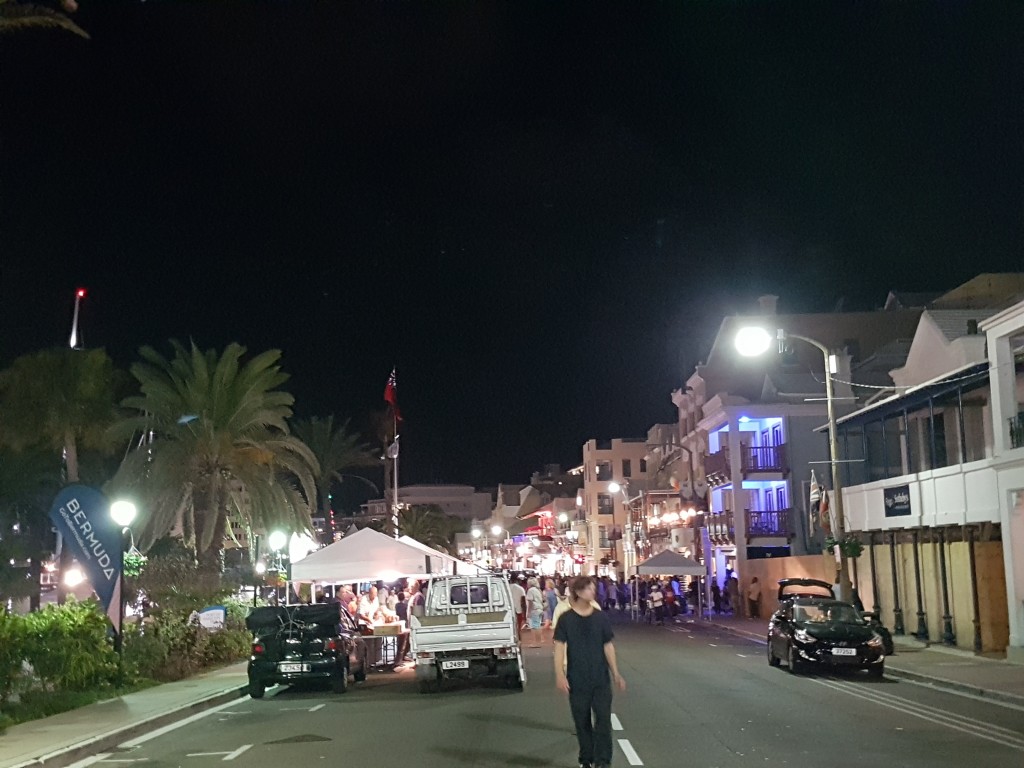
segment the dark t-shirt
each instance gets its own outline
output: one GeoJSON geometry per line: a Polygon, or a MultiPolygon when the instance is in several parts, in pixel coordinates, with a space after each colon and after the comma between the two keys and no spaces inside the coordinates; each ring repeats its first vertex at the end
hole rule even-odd
{"type": "Polygon", "coordinates": [[[554,636],[555,641],[565,643],[567,647],[567,678],[571,687],[583,687],[603,685],[610,682],[609,668],[604,653],[604,645],[612,641],[614,636],[609,618],[603,611],[595,610],[590,616],[582,616],[573,610],[569,610],[558,619],[554,636]]]}

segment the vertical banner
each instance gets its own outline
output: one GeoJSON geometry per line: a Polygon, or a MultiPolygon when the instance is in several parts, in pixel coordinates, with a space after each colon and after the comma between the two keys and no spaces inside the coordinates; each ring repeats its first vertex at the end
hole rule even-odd
{"type": "Polygon", "coordinates": [[[84,569],[112,624],[120,631],[118,626],[120,597],[121,543],[121,528],[111,519],[109,502],[101,492],[84,485],[70,485],[60,491],[51,506],[50,517],[64,541],[84,569]]]}

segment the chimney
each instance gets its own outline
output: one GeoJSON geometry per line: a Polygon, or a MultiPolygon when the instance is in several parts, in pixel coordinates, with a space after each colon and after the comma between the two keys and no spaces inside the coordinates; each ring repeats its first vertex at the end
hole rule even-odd
{"type": "Polygon", "coordinates": [[[777,311],[778,296],[774,295],[763,295],[758,298],[758,302],[761,314],[766,315],[775,315],[777,311]]]}

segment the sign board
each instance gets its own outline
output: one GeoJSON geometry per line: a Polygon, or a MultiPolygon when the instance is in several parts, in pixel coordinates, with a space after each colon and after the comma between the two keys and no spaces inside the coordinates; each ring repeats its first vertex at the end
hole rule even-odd
{"type": "Polygon", "coordinates": [[[883,489],[884,505],[884,516],[887,518],[894,517],[907,516],[911,515],[911,502],[909,490],[909,485],[902,485],[883,489]]]}
{"type": "Polygon", "coordinates": [[[216,631],[224,629],[226,618],[226,610],[224,606],[213,606],[205,608],[199,612],[197,617],[199,625],[210,631],[216,631]]]}
{"type": "Polygon", "coordinates": [[[109,502],[100,492],[88,486],[76,484],[65,487],[59,492],[51,505],[49,516],[62,537],[63,545],[68,547],[85,571],[111,622],[118,628],[120,599],[121,547],[121,528],[111,519],[109,502]]]}

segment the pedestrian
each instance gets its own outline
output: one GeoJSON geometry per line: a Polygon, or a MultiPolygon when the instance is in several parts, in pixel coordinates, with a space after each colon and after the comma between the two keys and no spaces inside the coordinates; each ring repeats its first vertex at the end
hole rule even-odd
{"type": "Polygon", "coordinates": [[[760,610],[761,588],[758,577],[754,576],[748,586],[746,595],[748,606],[748,614],[750,618],[760,618],[760,610]]]}
{"type": "Polygon", "coordinates": [[[553,623],[554,611],[558,604],[559,595],[556,589],[554,579],[548,578],[545,583],[545,589],[543,594],[544,600],[544,618],[542,628],[542,643],[545,642],[544,634],[549,633],[553,636],[553,623]]]}
{"type": "Polygon", "coordinates": [[[521,635],[526,612],[526,591],[519,583],[515,576],[510,578],[510,589],[512,597],[512,602],[516,616],[516,626],[517,638],[521,639],[521,635]]]}
{"type": "Polygon", "coordinates": [[[714,612],[717,614],[721,614],[722,610],[722,592],[717,579],[712,581],[711,588],[712,601],[714,612]]]}
{"type": "Polygon", "coordinates": [[[655,582],[650,593],[650,599],[652,608],[654,613],[654,617],[658,624],[664,625],[664,594],[659,583],[655,582]]]}
{"type": "Polygon", "coordinates": [[[578,761],[581,768],[610,768],[612,756],[611,711],[613,682],[623,692],[627,685],[618,670],[613,631],[607,613],[595,609],[592,603],[596,592],[594,581],[588,577],[577,577],[571,580],[569,587],[571,609],[563,614],[557,624],[555,634],[555,675],[557,688],[568,695],[578,743],[578,761]]]}
{"type": "Polygon", "coordinates": [[[727,580],[727,591],[731,608],[734,615],[739,615],[741,610],[740,595],[738,580],[736,574],[732,573],[727,580]]]}
{"type": "Polygon", "coordinates": [[[539,587],[537,578],[529,578],[528,583],[528,588],[526,592],[527,620],[532,642],[531,648],[539,648],[545,601],[543,594],[539,587]]]}

